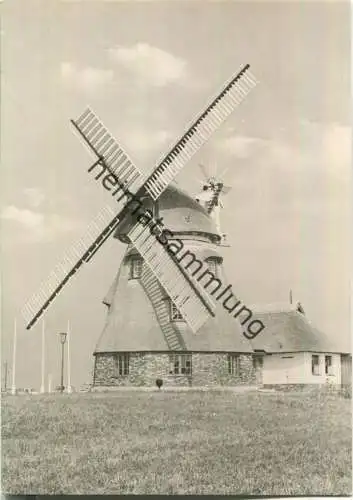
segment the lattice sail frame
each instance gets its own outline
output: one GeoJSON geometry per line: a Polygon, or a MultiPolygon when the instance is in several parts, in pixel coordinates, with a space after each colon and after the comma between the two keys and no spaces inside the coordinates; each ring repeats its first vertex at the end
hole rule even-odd
{"type": "Polygon", "coordinates": [[[153,224],[153,220],[145,226],[139,223],[134,226],[128,234],[129,239],[168,294],[170,298],[175,304],[195,334],[211,315],[215,316],[215,305],[203,288],[199,283],[190,276],[168,252],[157,239],[155,234],[151,234],[150,228],[153,224]],[[203,304],[200,306],[200,299],[203,304]]]}
{"type": "MultiPolygon", "coordinates": [[[[97,163],[102,163],[115,175],[121,185],[134,194],[145,190],[155,202],[158,198],[186,164],[243,100],[257,83],[246,64],[230,81],[198,117],[164,157],[157,164],[152,174],[146,179],[133,163],[125,151],[111,135],[91,109],[87,108],[77,120],[70,121],[94,154],[98,157],[97,163]]],[[[112,233],[120,221],[119,217],[127,204],[123,202],[118,205],[116,213],[108,204],[92,222],[84,235],[65,255],[62,261],[42,284],[39,291],[31,297],[22,310],[22,314],[27,324],[26,328],[30,329],[38,320],[60,292],[64,286],[83,264],[88,262],[112,233]]],[[[192,277],[186,274],[160,244],[159,256],[168,262],[167,272],[163,273],[163,267],[155,261],[140,241],[141,234],[136,226],[129,234],[130,239],[164,287],[194,332],[214,313],[214,305],[208,295],[192,277]],[[184,282],[184,286],[180,289],[180,282],[184,282]],[[174,279],[172,283],[167,280],[174,279]]]]}

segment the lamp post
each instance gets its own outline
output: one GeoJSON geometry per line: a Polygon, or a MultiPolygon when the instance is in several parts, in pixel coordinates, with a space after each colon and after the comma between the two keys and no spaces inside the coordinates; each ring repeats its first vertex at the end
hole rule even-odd
{"type": "Polygon", "coordinates": [[[60,333],[59,333],[61,345],[62,345],[61,358],[61,379],[60,392],[63,393],[64,389],[64,348],[66,340],[67,334],[66,332],[62,332],[60,333]]]}

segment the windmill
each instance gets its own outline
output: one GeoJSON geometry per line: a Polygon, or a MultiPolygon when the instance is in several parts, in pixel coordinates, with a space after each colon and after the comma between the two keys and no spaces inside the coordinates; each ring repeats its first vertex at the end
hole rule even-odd
{"type": "Polygon", "coordinates": [[[195,200],[202,204],[207,211],[214,219],[218,233],[224,242],[226,235],[221,231],[220,216],[220,210],[224,208],[224,206],[221,200],[221,196],[225,195],[230,191],[231,187],[225,185],[223,180],[228,169],[228,167],[225,169],[218,175],[216,166],[211,175],[204,164],[199,164],[202,174],[203,172],[204,179],[201,183],[202,188],[200,193],[196,194],[195,200]]]}
{"type": "MultiPolygon", "coordinates": [[[[98,166],[109,173],[111,185],[118,186],[112,196],[121,190],[131,202],[131,196],[137,199],[148,199],[155,207],[159,198],[176,176],[214,132],[231,114],[257,83],[247,64],[241,68],[203,110],[171,148],[167,154],[162,156],[153,170],[148,174],[140,172],[120,145],[111,135],[91,109],[87,108],[79,118],[70,122],[96,159],[89,171],[98,166]]],[[[208,294],[202,287],[155,238],[150,231],[150,226],[156,224],[154,216],[148,225],[143,226],[137,222],[129,231],[127,235],[128,242],[136,249],[147,264],[150,270],[164,288],[194,333],[211,317],[215,315],[215,305],[208,294]]],[[[85,234],[67,253],[39,289],[24,306],[22,314],[26,322],[26,328],[30,329],[46,311],[67,283],[85,263],[89,262],[95,254],[130,214],[129,204],[122,200],[123,196],[103,208],[89,226],[85,234]]]]}

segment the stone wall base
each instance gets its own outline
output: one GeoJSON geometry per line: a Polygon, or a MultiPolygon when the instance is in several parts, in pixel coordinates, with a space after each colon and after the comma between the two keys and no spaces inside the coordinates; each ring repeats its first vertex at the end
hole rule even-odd
{"type": "Polygon", "coordinates": [[[257,385],[249,386],[242,385],[236,386],[173,386],[163,386],[160,390],[155,386],[143,386],[139,387],[133,386],[93,386],[90,392],[102,393],[119,392],[167,392],[235,392],[240,393],[251,392],[255,392],[259,389],[257,385]]]}
{"type": "Polygon", "coordinates": [[[252,354],[239,354],[239,371],[235,374],[230,374],[228,364],[228,354],[212,352],[200,353],[190,353],[192,357],[192,375],[175,375],[171,373],[170,358],[171,352],[147,352],[129,353],[129,374],[123,376],[118,373],[116,358],[117,353],[96,353],[93,385],[95,388],[122,387],[156,387],[156,379],[163,379],[163,388],[170,387],[196,387],[247,386],[253,386],[259,384],[259,370],[254,368],[252,354]]]}

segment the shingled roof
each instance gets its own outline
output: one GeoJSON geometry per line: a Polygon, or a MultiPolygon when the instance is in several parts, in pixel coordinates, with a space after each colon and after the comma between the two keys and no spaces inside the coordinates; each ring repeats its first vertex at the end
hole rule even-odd
{"type": "Polygon", "coordinates": [[[296,306],[292,306],[287,305],[259,306],[253,306],[254,318],[261,320],[266,327],[256,338],[251,341],[254,350],[263,350],[269,353],[294,352],[301,352],[305,351],[314,352],[324,352],[341,353],[340,348],[322,332],[314,326],[308,318],[297,310],[296,306]]]}

